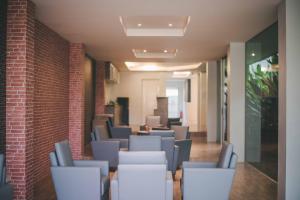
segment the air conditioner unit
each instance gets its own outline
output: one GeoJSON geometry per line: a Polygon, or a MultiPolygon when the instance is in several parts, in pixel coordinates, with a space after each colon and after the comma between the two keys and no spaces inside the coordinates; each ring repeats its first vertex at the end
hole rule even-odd
{"type": "Polygon", "coordinates": [[[107,82],[114,83],[119,83],[120,75],[118,69],[110,62],[106,62],[105,65],[105,79],[107,82]]]}

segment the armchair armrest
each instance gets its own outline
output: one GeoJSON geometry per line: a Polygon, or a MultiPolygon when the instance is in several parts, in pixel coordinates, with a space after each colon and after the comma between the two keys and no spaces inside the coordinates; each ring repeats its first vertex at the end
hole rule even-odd
{"type": "Polygon", "coordinates": [[[166,200],[173,200],[173,181],[172,174],[169,170],[167,173],[166,182],[166,200]]]}
{"type": "Polygon", "coordinates": [[[109,165],[108,161],[104,161],[88,160],[75,160],[73,161],[76,168],[77,167],[87,167],[100,168],[101,170],[101,174],[105,176],[108,176],[109,174],[109,165]]]}
{"type": "Polygon", "coordinates": [[[129,147],[129,143],[128,139],[116,138],[110,138],[112,139],[107,139],[103,141],[119,141],[120,143],[120,148],[128,148],[129,147]]]}
{"type": "Polygon", "coordinates": [[[116,172],[113,176],[111,182],[111,200],[119,200],[119,195],[118,191],[119,193],[118,178],[118,173],[116,172]]]}
{"type": "Polygon", "coordinates": [[[175,174],[176,172],[176,171],[178,164],[179,152],[180,148],[176,145],[174,147],[174,153],[173,157],[174,155],[173,160],[172,169],[172,173],[175,174]]]}
{"type": "Polygon", "coordinates": [[[52,177],[58,199],[98,199],[101,195],[101,169],[98,167],[51,167],[52,177]]]}
{"type": "Polygon", "coordinates": [[[216,168],[217,164],[218,163],[212,162],[183,162],[183,168],[216,168]]]}

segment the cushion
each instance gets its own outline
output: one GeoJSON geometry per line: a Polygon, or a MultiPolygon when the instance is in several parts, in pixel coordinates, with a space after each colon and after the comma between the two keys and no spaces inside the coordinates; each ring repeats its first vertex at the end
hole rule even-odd
{"type": "Polygon", "coordinates": [[[119,154],[119,164],[166,164],[166,155],[164,151],[148,151],[130,152],[120,151],[119,154]]]}
{"type": "Polygon", "coordinates": [[[59,166],[74,166],[72,155],[68,140],[64,140],[64,141],[56,143],[55,144],[55,148],[58,162],[59,166]]]}
{"type": "Polygon", "coordinates": [[[171,129],[175,131],[175,139],[178,140],[188,139],[188,137],[189,127],[187,126],[181,126],[173,125],[172,124],[171,129]]]}
{"type": "Polygon", "coordinates": [[[146,125],[150,126],[151,127],[157,127],[161,125],[160,122],[160,116],[146,116],[146,125]]]}
{"type": "Polygon", "coordinates": [[[231,144],[223,144],[223,146],[221,152],[219,156],[219,159],[217,165],[218,168],[228,168],[230,163],[230,161],[233,151],[233,145],[231,144]]]}
{"type": "Polygon", "coordinates": [[[109,135],[106,128],[103,126],[96,126],[94,129],[94,130],[96,141],[100,141],[102,140],[109,139],[109,135]]]}
{"type": "Polygon", "coordinates": [[[108,192],[110,185],[110,181],[109,176],[102,176],[101,179],[101,195],[104,195],[105,192],[108,192]]]}
{"type": "Polygon", "coordinates": [[[161,142],[161,137],[159,136],[142,136],[130,135],[129,144],[129,151],[161,151],[162,147],[161,142]]]}
{"type": "Polygon", "coordinates": [[[234,169],[235,169],[237,164],[238,158],[238,157],[236,153],[232,153],[232,155],[230,161],[229,168],[234,169]]]}

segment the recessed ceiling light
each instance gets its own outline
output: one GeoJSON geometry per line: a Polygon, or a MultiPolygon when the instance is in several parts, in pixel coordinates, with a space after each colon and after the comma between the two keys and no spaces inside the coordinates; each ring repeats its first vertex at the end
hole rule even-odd
{"type": "Polygon", "coordinates": [[[139,27],[141,27],[143,25],[140,23],[136,25],[139,27]]]}
{"type": "Polygon", "coordinates": [[[164,49],[164,53],[167,53],[169,51],[165,50],[164,49]]]}
{"type": "Polygon", "coordinates": [[[174,25],[171,23],[169,23],[168,26],[171,27],[174,25]]]}
{"type": "Polygon", "coordinates": [[[254,57],[256,55],[253,51],[253,53],[251,53],[251,56],[254,57]]]}
{"type": "Polygon", "coordinates": [[[145,53],[148,51],[146,49],[142,51],[145,53]]]}

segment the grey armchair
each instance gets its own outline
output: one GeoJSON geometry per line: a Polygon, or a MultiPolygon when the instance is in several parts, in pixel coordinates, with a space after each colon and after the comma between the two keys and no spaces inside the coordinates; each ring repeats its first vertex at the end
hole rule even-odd
{"type": "Polygon", "coordinates": [[[169,137],[151,136],[130,136],[129,145],[129,151],[165,151],[168,163],[168,170],[172,172],[173,175],[175,175],[178,164],[179,147],[175,145],[175,141],[173,137],[169,137]]]}
{"type": "Polygon", "coordinates": [[[57,197],[58,200],[80,200],[84,199],[95,200],[108,200],[109,194],[110,181],[109,176],[109,166],[107,161],[81,160],[73,160],[71,152],[68,141],[66,140],[55,144],[55,151],[50,153],[51,169],[51,173],[57,197]]]}
{"type": "Polygon", "coordinates": [[[8,183],[6,181],[6,172],[4,155],[2,154],[0,154],[0,199],[7,200],[12,200],[13,198],[13,190],[12,186],[8,183]]]}
{"type": "Polygon", "coordinates": [[[104,127],[102,126],[96,126],[91,134],[92,141],[91,142],[91,146],[94,160],[104,160],[109,161],[109,165],[111,169],[115,169],[117,167],[118,163],[118,152],[121,150],[127,150],[128,148],[128,139],[113,139],[109,138],[108,134],[104,127]],[[122,147],[123,144],[123,149],[122,147]]]}
{"type": "Polygon", "coordinates": [[[226,145],[226,143],[223,147],[219,157],[219,161],[216,163],[190,162],[183,162],[183,176],[181,184],[181,187],[183,195],[183,200],[207,199],[220,200],[225,200],[229,199],[229,197],[237,163],[237,155],[233,151],[233,144],[226,145]]]}
{"type": "Polygon", "coordinates": [[[127,127],[118,127],[114,126],[108,121],[106,121],[106,123],[108,131],[111,136],[111,138],[128,139],[131,134],[132,136],[132,130],[131,128],[126,126],[127,127]]]}
{"type": "Polygon", "coordinates": [[[120,157],[119,163],[118,170],[112,179],[111,184],[111,199],[114,200],[168,200],[173,200],[173,181],[171,173],[166,170],[166,162],[165,152],[161,151],[152,152],[148,151],[146,152],[120,152],[119,159],[120,157]]]}
{"type": "Polygon", "coordinates": [[[178,160],[177,164],[177,168],[179,168],[181,167],[183,162],[185,161],[189,161],[190,159],[190,155],[192,143],[192,140],[190,139],[183,139],[181,140],[175,140],[175,145],[179,147],[178,160]]]}
{"type": "Polygon", "coordinates": [[[95,141],[119,141],[120,143],[120,148],[127,148],[128,150],[128,139],[116,138],[110,138],[107,129],[103,126],[95,126],[93,130],[94,135],[92,135],[92,140],[95,141]]]}

